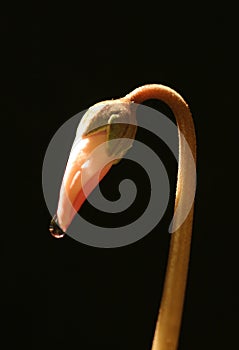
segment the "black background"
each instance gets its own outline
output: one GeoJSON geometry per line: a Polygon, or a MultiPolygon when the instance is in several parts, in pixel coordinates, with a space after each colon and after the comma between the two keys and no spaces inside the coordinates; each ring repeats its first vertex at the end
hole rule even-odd
{"type": "MultiPolygon", "coordinates": [[[[3,34],[3,70],[4,80],[2,130],[7,140],[15,148],[10,153],[10,162],[13,167],[13,192],[10,202],[11,214],[4,236],[1,307],[7,343],[3,349],[12,349],[23,342],[26,348],[73,349],[150,349],[161,294],[169,240],[167,228],[172,216],[173,196],[164,219],[147,237],[127,247],[115,249],[99,249],[85,246],[67,237],[57,241],[48,234],[48,225],[51,217],[45,205],[41,184],[41,173],[43,158],[49,142],[56,131],[70,117],[99,101],[123,96],[137,87],[147,83],[160,83],[174,88],[186,99],[192,111],[198,139],[198,178],[191,260],[179,349],[228,349],[237,347],[238,311],[238,231],[235,199],[237,175],[235,153],[238,147],[237,137],[236,80],[236,22],[231,8],[197,8],[181,11],[177,8],[157,9],[143,4],[134,9],[118,4],[103,8],[92,3],[78,8],[62,5],[50,8],[16,9],[2,15],[1,25],[3,34]],[[16,145],[9,136],[13,134],[16,145]]],[[[117,181],[132,167],[123,160],[102,182],[102,187],[108,196],[117,196],[117,181]]],[[[168,168],[171,180],[172,190],[175,183],[176,166],[169,151],[161,145],[159,153],[168,168]]],[[[151,105],[167,114],[173,120],[172,112],[161,103],[150,101],[151,105]]],[[[137,137],[147,140],[153,148],[158,142],[142,132],[137,137]]],[[[86,202],[81,211],[86,215],[92,210],[86,202]]],[[[139,191],[147,191],[139,180],[139,191]]],[[[137,169],[130,172],[137,178],[137,169]]]]}

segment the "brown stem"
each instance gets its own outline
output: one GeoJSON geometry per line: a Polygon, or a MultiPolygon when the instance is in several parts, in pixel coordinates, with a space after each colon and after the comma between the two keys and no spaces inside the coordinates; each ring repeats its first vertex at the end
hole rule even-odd
{"type": "Polygon", "coordinates": [[[136,89],[122,99],[130,100],[138,104],[149,99],[159,99],[166,103],[171,109],[174,114],[177,124],[179,132],[179,158],[177,184],[175,202],[175,212],[180,202],[180,207],[179,211],[173,220],[173,226],[176,230],[173,233],[171,239],[166,273],[162,298],[152,346],[152,350],[176,350],[177,348],[182,316],[185,291],[190,253],[191,238],[193,218],[193,204],[186,219],[180,227],[177,225],[182,222],[180,212],[195,188],[195,172],[191,164],[188,160],[187,143],[191,150],[194,160],[196,160],[196,140],[194,126],[190,110],[183,98],[176,92],[170,88],[162,85],[150,84],[136,89]]]}

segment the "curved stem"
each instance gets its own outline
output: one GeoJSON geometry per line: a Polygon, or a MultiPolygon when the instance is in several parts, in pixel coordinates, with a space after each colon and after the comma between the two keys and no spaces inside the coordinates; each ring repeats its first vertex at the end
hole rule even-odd
{"type": "MultiPolygon", "coordinates": [[[[193,204],[186,219],[181,226],[177,227],[180,221],[180,212],[173,218],[173,227],[175,227],[171,239],[166,273],[161,303],[152,346],[152,350],[173,350],[177,349],[179,335],[181,323],[188,268],[190,253],[191,238],[193,218],[193,204]]],[[[170,88],[162,85],[150,84],[136,89],[123,98],[137,103],[141,103],[149,99],[159,99],[166,103],[171,109],[174,114],[177,124],[179,132],[179,158],[177,184],[175,202],[175,212],[179,202],[186,203],[187,199],[195,188],[195,172],[188,159],[186,148],[188,144],[190,148],[195,161],[196,159],[196,140],[194,126],[190,110],[187,104],[179,94],[170,88]]]]}

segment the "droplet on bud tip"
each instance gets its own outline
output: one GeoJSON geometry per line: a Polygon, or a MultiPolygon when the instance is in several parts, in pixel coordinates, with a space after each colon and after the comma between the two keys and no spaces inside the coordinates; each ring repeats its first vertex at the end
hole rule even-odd
{"type": "Polygon", "coordinates": [[[50,223],[49,230],[51,234],[54,238],[63,238],[65,236],[65,232],[60,228],[58,224],[58,220],[57,215],[54,215],[54,216],[51,221],[50,223]]]}

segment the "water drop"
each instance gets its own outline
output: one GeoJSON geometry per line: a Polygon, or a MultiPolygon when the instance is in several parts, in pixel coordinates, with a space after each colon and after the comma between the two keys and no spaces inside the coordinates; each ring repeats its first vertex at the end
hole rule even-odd
{"type": "Polygon", "coordinates": [[[56,214],[55,214],[52,219],[50,223],[49,230],[51,234],[54,238],[63,238],[65,234],[65,232],[59,227],[58,223],[58,219],[56,214]]]}

